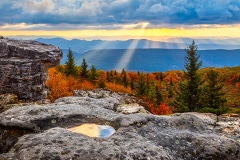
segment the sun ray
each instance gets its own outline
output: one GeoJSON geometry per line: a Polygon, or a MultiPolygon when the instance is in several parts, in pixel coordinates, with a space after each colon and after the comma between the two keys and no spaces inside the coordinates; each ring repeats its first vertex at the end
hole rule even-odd
{"type": "MultiPolygon", "coordinates": [[[[97,51],[94,52],[92,52],[89,54],[84,55],[84,57],[87,61],[91,62],[92,60],[93,57],[94,59],[97,55],[98,54],[100,53],[97,51]]],[[[109,41],[103,41],[103,42],[96,46],[95,45],[93,49],[100,49],[98,50],[106,48],[109,44],[110,45],[111,42],[109,41]]]]}
{"type": "MultiPolygon", "coordinates": [[[[133,41],[130,45],[126,52],[123,55],[121,59],[117,65],[115,67],[116,70],[120,70],[124,68],[126,69],[131,60],[137,46],[140,39],[138,38],[134,40],[133,41]]],[[[148,23],[143,23],[138,35],[140,37],[143,33],[145,29],[148,25],[148,23]]]]}

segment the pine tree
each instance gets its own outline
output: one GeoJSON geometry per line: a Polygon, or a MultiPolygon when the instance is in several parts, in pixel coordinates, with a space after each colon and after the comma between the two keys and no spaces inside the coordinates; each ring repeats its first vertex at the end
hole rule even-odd
{"type": "Polygon", "coordinates": [[[175,100],[173,103],[174,107],[176,108],[175,112],[195,111],[199,110],[199,97],[200,91],[199,87],[201,84],[200,77],[197,73],[202,64],[202,61],[198,62],[200,56],[198,55],[197,51],[197,47],[195,44],[194,39],[191,44],[185,50],[186,54],[185,59],[185,67],[186,71],[184,71],[184,73],[185,81],[179,83],[179,90],[177,91],[177,95],[175,100]]]}
{"type": "Polygon", "coordinates": [[[138,96],[141,96],[145,95],[146,91],[146,82],[145,82],[143,73],[142,72],[139,76],[139,80],[138,80],[136,88],[136,92],[138,96]]]}
{"type": "Polygon", "coordinates": [[[111,82],[111,75],[107,70],[106,76],[107,82],[111,82]]]}
{"type": "Polygon", "coordinates": [[[87,72],[88,72],[87,68],[88,66],[85,59],[83,59],[81,66],[81,70],[80,77],[84,78],[88,78],[87,72]]]}
{"type": "Polygon", "coordinates": [[[218,84],[218,72],[211,69],[207,74],[206,81],[207,84],[204,86],[203,87],[200,99],[200,103],[202,106],[201,112],[210,112],[219,115],[227,111],[227,108],[225,106],[226,99],[224,95],[226,94],[221,91],[223,86],[224,85],[218,84]]]}
{"type": "Polygon", "coordinates": [[[129,87],[128,86],[128,81],[127,77],[126,72],[123,67],[122,71],[121,76],[122,74],[122,83],[125,88],[129,87]]]}
{"type": "Polygon", "coordinates": [[[153,103],[154,107],[158,107],[161,102],[163,101],[163,97],[161,92],[156,82],[152,81],[149,85],[148,91],[146,97],[147,95],[147,99],[153,103]]]}
{"type": "Polygon", "coordinates": [[[98,75],[97,70],[94,66],[93,64],[92,66],[89,73],[88,79],[92,82],[94,82],[96,80],[98,75]]]}
{"type": "Polygon", "coordinates": [[[157,101],[155,102],[159,105],[162,101],[163,102],[164,99],[163,98],[162,92],[161,91],[157,85],[155,87],[156,97],[157,101]]]}
{"type": "Polygon", "coordinates": [[[162,80],[163,82],[163,74],[164,73],[160,72],[160,78],[159,76],[161,82],[162,80]]]}
{"type": "Polygon", "coordinates": [[[134,82],[131,78],[130,82],[130,86],[133,91],[135,89],[134,84],[134,82]]]}
{"type": "Polygon", "coordinates": [[[77,75],[77,71],[74,59],[72,50],[69,48],[67,56],[67,60],[65,64],[66,68],[65,66],[65,74],[68,76],[73,75],[71,76],[75,76],[77,75]]]}
{"type": "Polygon", "coordinates": [[[168,91],[167,95],[168,93],[168,98],[172,98],[174,94],[173,90],[173,86],[169,85],[168,87],[168,91]]]}
{"type": "Polygon", "coordinates": [[[106,85],[105,84],[104,80],[101,78],[98,83],[98,88],[105,88],[106,85]]]}
{"type": "Polygon", "coordinates": [[[171,77],[169,85],[172,86],[173,86],[173,81],[171,77]]]}

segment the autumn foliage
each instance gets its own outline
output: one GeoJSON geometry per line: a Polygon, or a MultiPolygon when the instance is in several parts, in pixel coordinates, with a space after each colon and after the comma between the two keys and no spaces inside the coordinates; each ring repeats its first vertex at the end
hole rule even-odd
{"type": "Polygon", "coordinates": [[[153,114],[160,115],[165,115],[172,114],[173,112],[171,108],[163,103],[161,103],[157,106],[154,106],[154,105],[151,101],[147,100],[144,96],[143,99],[146,103],[148,107],[149,108],[145,108],[153,114]]]}
{"type": "Polygon", "coordinates": [[[57,99],[61,97],[68,96],[72,96],[73,94],[73,90],[80,89],[90,90],[95,88],[95,86],[91,83],[85,80],[80,81],[80,79],[78,79],[72,76],[67,76],[60,72],[55,69],[57,68],[50,68],[48,71],[48,75],[49,77],[46,84],[50,92],[50,93],[48,96],[48,97],[51,101],[52,102],[57,99]]]}
{"type": "Polygon", "coordinates": [[[112,90],[114,92],[121,92],[131,94],[133,93],[130,87],[125,88],[123,85],[121,85],[113,83],[106,83],[106,87],[104,88],[112,90]]]}

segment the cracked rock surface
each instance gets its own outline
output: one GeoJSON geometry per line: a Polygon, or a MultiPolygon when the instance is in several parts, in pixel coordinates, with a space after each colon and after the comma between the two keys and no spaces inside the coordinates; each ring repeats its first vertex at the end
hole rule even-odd
{"type": "Polygon", "coordinates": [[[44,99],[46,94],[45,85],[47,78],[47,69],[48,69],[59,64],[62,57],[62,51],[58,47],[34,41],[20,40],[15,40],[1,37],[0,40],[0,93],[12,93],[17,95],[19,99],[31,100],[35,101],[37,100],[44,99]]]}
{"type": "Polygon", "coordinates": [[[6,131],[10,133],[10,129],[14,131],[25,131],[19,135],[18,139],[7,149],[1,151],[0,159],[28,160],[35,159],[84,159],[113,159],[150,159],[155,160],[170,159],[174,160],[193,159],[234,160],[240,158],[239,128],[239,117],[234,117],[234,120],[229,117],[217,117],[212,114],[188,113],[175,114],[168,116],[158,116],[146,113],[123,114],[118,112],[114,106],[121,106],[128,96],[104,90],[95,90],[85,94],[80,97],[66,97],[58,99],[55,103],[41,106],[35,105],[12,108],[0,114],[0,148],[5,146],[10,143],[11,137],[7,137],[6,131]],[[84,123],[107,124],[115,128],[116,132],[108,138],[94,138],[84,135],[71,132],[67,128],[79,125],[84,123]],[[229,127],[229,121],[231,121],[231,132],[226,132],[226,127],[229,127]],[[4,135],[9,141],[1,139],[4,135]],[[89,93],[93,93],[94,97],[89,96],[89,93]],[[98,96],[101,94],[106,96],[98,96]]]}

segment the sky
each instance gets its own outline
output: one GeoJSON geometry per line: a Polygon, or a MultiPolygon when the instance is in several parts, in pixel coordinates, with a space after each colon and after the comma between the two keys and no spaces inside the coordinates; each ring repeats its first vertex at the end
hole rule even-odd
{"type": "Polygon", "coordinates": [[[0,0],[0,35],[8,37],[16,36],[37,37],[62,37],[68,39],[74,39],[72,38],[92,40],[93,39],[118,40],[135,39],[141,39],[162,40],[170,37],[209,38],[240,38],[240,0],[0,0]]]}

